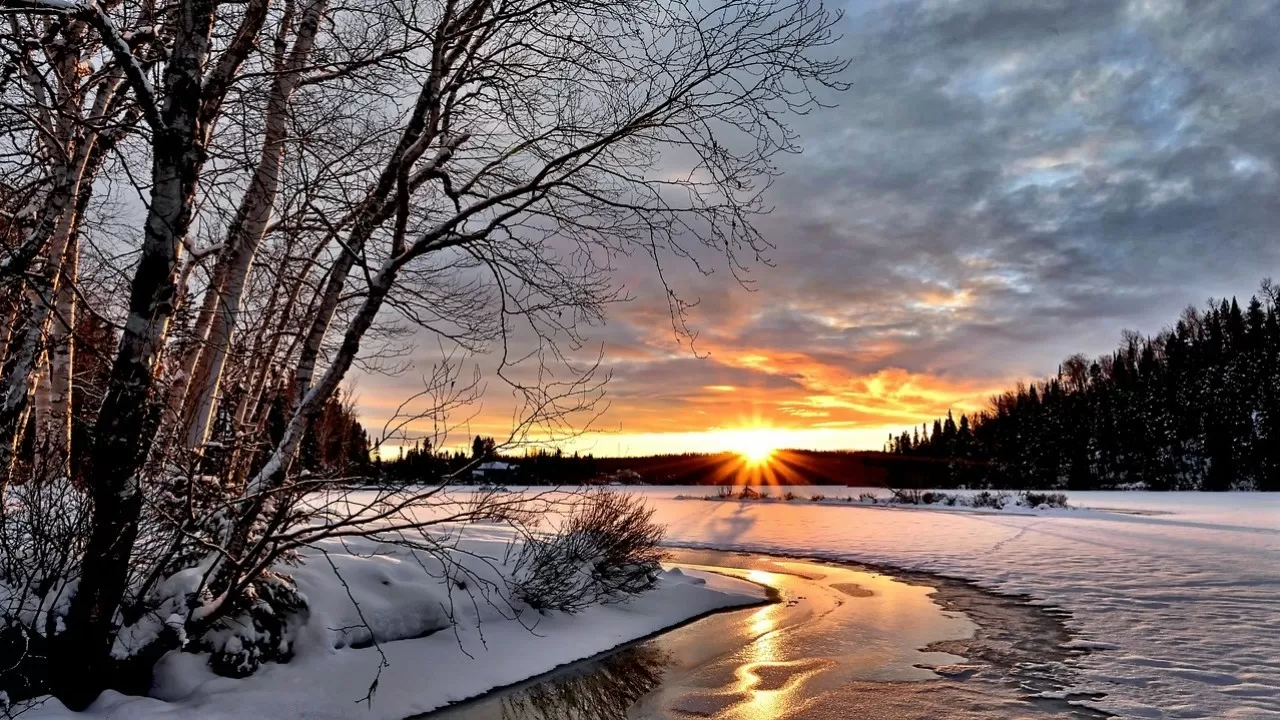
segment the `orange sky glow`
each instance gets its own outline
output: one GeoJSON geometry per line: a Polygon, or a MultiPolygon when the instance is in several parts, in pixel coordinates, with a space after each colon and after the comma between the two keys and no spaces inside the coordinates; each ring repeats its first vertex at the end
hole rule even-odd
{"type": "MultiPolygon", "coordinates": [[[[948,411],[967,412],[984,408],[989,397],[1008,386],[1008,380],[969,380],[889,368],[866,374],[853,374],[799,352],[775,353],[753,350],[739,355],[715,353],[703,359],[683,356],[617,363],[606,396],[608,407],[585,434],[556,442],[561,449],[605,456],[651,455],[672,453],[734,451],[749,455],[779,448],[828,450],[881,449],[888,435],[930,421],[948,411]],[[677,372],[665,372],[671,364],[698,372],[699,379],[677,372]]],[[[466,448],[475,434],[493,435],[500,441],[511,432],[511,410],[488,397],[467,421],[458,423],[442,445],[449,448],[466,448]]],[[[366,382],[356,391],[363,420],[372,429],[380,428],[399,401],[393,388],[371,388],[366,382]]],[[[393,440],[384,445],[383,456],[395,456],[401,443],[393,440]]],[[[425,434],[431,428],[412,428],[425,434]]]]}

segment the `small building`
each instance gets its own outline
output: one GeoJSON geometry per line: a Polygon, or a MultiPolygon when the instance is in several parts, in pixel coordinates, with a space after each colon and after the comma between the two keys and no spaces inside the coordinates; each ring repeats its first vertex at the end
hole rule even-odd
{"type": "Polygon", "coordinates": [[[506,479],[516,468],[515,464],[499,461],[490,461],[481,464],[471,470],[471,476],[472,480],[478,482],[493,482],[499,480],[506,479]]]}

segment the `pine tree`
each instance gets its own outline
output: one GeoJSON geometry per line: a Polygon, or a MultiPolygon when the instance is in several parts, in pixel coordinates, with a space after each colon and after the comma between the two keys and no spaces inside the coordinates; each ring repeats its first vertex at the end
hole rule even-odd
{"type": "Polygon", "coordinates": [[[961,417],[958,427],[950,411],[915,438],[891,446],[892,451],[949,458],[970,458],[984,464],[987,484],[1085,489],[1140,483],[1152,489],[1224,490],[1233,488],[1280,489],[1280,290],[1264,280],[1261,297],[1251,297],[1242,309],[1236,298],[1211,302],[1203,312],[1189,307],[1172,327],[1152,337],[1126,330],[1118,349],[1091,362],[1078,354],[1064,360],[1054,378],[1019,386],[993,398],[987,411],[961,417]]]}

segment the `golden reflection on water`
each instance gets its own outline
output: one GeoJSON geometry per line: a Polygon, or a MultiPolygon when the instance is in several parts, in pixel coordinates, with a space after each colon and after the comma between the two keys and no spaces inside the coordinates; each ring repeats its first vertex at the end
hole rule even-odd
{"type": "Polygon", "coordinates": [[[762,667],[772,665],[778,661],[777,652],[776,613],[778,604],[762,607],[749,620],[752,632],[759,635],[748,648],[749,660],[738,667],[735,674],[737,680],[736,693],[747,698],[746,702],[734,708],[735,716],[745,718],[776,718],[785,706],[785,698],[782,690],[769,690],[761,687],[763,680],[758,671],[762,667]]]}
{"type": "Polygon", "coordinates": [[[727,557],[725,565],[678,564],[682,567],[720,572],[770,587],[779,602],[718,616],[672,632],[631,649],[590,662],[590,671],[571,670],[532,685],[441,717],[472,720],[624,720],[628,718],[703,717],[718,720],[803,720],[860,717],[863,711],[843,693],[854,684],[936,679],[927,666],[963,662],[961,657],[921,649],[937,641],[971,638],[975,626],[961,614],[943,612],[929,597],[933,588],[909,585],[893,577],[852,568],[798,562],[727,557]],[[727,564],[733,562],[759,562],[779,572],[727,564]],[[638,655],[638,667],[614,662],[638,655]],[[662,653],[645,655],[645,648],[662,653]]]}
{"type": "Polygon", "coordinates": [[[776,623],[771,611],[772,607],[770,607],[756,612],[748,621],[751,633],[756,636],[761,636],[771,632],[775,629],[776,623]]]}
{"type": "Polygon", "coordinates": [[[775,604],[758,609],[746,621],[756,638],[745,650],[745,655],[735,671],[735,685],[731,693],[745,699],[727,710],[725,717],[741,720],[773,720],[796,708],[802,702],[805,682],[818,672],[825,663],[815,663],[809,660],[785,660],[780,644],[779,622],[785,605],[775,604]]]}

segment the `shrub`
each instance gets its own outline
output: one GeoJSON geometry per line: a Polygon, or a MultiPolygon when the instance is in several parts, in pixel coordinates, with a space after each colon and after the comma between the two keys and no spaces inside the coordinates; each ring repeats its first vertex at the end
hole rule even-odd
{"type": "Polygon", "coordinates": [[[596,604],[622,601],[653,587],[664,554],[659,546],[665,530],[651,519],[655,511],[634,495],[598,490],[576,498],[571,503],[564,526],[553,536],[528,538],[519,552],[512,572],[512,596],[540,612],[552,610],[574,613],[596,604]]]}
{"type": "Polygon", "coordinates": [[[878,501],[878,497],[873,493],[867,492],[863,492],[858,495],[858,501],[866,503],[867,502],[875,505],[878,501]]]}
{"type": "Polygon", "coordinates": [[[212,670],[219,675],[239,678],[253,674],[263,662],[287,662],[293,654],[293,628],[305,624],[308,614],[306,600],[298,591],[292,578],[275,573],[266,573],[251,584],[245,595],[246,607],[242,612],[220,618],[211,630],[203,636],[197,646],[211,653],[209,663],[212,670]]]}
{"type": "Polygon", "coordinates": [[[1025,506],[1035,508],[1041,507],[1060,508],[1064,508],[1068,507],[1067,497],[1062,493],[1044,493],[1028,491],[1021,494],[1020,503],[1025,506]]]}
{"type": "MultiPolygon", "coordinates": [[[[50,692],[50,679],[47,660],[50,642],[64,621],[88,535],[88,512],[91,501],[84,492],[61,480],[51,479],[9,485],[0,498],[0,697],[13,704],[50,692]]],[[[0,717],[9,708],[0,706],[0,717]]]]}
{"type": "Polygon", "coordinates": [[[954,494],[939,492],[924,492],[920,497],[921,504],[944,504],[954,506],[956,502],[956,498],[954,494]]]}
{"type": "Polygon", "coordinates": [[[823,501],[827,499],[825,495],[821,494],[814,494],[809,497],[810,502],[819,502],[823,501]]]}
{"type": "Polygon", "coordinates": [[[750,487],[744,486],[738,495],[739,499],[746,500],[757,500],[768,496],[762,494],[750,487]]]}
{"type": "Polygon", "coordinates": [[[995,493],[985,490],[972,496],[971,503],[972,507],[979,508],[986,507],[999,510],[1007,504],[1011,497],[1009,493],[1005,492],[999,492],[995,493]]]}
{"type": "Polygon", "coordinates": [[[782,496],[782,500],[789,502],[794,501],[800,497],[793,492],[789,490],[784,492],[782,496]]]}
{"type": "Polygon", "coordinates": [[[918,505],[921,503],[922,493],[919,489],[897,489],[891,488],[892,497],[890,501],[894,503],[918,505]]]}

